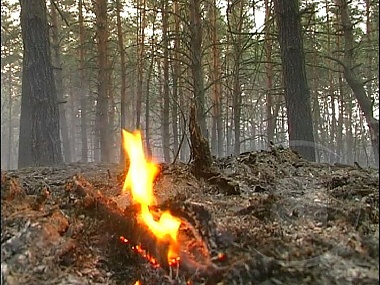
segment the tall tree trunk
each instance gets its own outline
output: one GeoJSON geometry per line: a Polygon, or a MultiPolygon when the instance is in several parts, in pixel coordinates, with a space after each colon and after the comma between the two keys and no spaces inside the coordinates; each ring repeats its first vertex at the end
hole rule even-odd
{"type": "Polygon", "coordinates": [[[18,167],[37,166],[49,166],[62,163],[63,161],[61,150],[61,144],[59,132],[59,114],[58,103],[51,60],[50,44],[49,40],[46,3],[42,0],[20,0],[21,8],[21,25],[23,44],[24,49],[23,56],[22,93],[19,146],[19,158],[18,167]]]}
{"type": "MultiPolygon", "coordinates": [[[[320,144],[320,140],[318,130],[319,126],[323,125],[323,121],[321,119],[319,98],[317,89],[318,87],[318,82],[317,78],[318,74],[317,74],[315,66],[313,64],[312,69],[312,73],[311,88],[314,92],[310,94],[314,95],[312,106],[313,128],[315,141],[320,144]]],[[[316,161],[320,163],[320,152],[318,147],[316,150],[316,161]]],[[[313,53],[313,59],[315,63],[316,61],[316,53],[313,53]]]]}
{"type": "MultiPolygon", "coordinates": [[[[366,14],[366,37],[367,45],[368,49],[370,49],[372,44],[371,33],[372,35],[371,15],[371,5],[370,0],[365,0],[366,14]]],[[[366,76],[368,80],[367,87],[367,92],[371,97],[373,93],[372,87],[373,81],[368,79],[370,79],[377,76],[373,76],[372,71],[372,52],[368,51],[370,52],[367,52],[367,69],[366,76]]]]}
{"type": "Polygon", "coordinates": [[[266,62],[265,66],[266,80],[266,103],[267,125],[267,135],[268,141],[274,141],[274,134],[276,123],[276,119],[275,115],[272,110],[273,106],[273,96],[272,92],[273,86],[273,69],[272,56],[273,42],[271,38],[272,37],[271,32],[271,26],[270,22],[272,11],[272,0],[264,0],[265,10],[265,50],[266,62]]]}
{"type": "Polygon", "coordinates": [[[84,83],[87,82],[85,67],[85,50],[84,46],[85,42],[84,33],[83,7],[83,0],[78,0],[79,20],[79,59],[80,81],[80,90],[79,94],[80,98],[81,120],[81,161],[85,164],[88,160],[88,150],[87,129],[87,84],[84,83]]]}
{"type": "Polygon", "coordinates": [[[241,89],[239,71],[240,67],[239,64],[235,63],[234,73],[234,77],[233,104],[233,114],[234,136],[234,154],[236,155],[240,154],[240,137],[241,129],[240,131],[241,126],[240,122],[241,118],[241,93],[242,93],[241,89]]]}
{"type": "Polygon", "coordinates": [[[227,14],[228,27],[231,35],[233,50],[233,71],[232,69],[233,77],[232,105],[233,113],[234,139],[234,152],[237,156],[240,152],[241,114],[241,107],[242,101],[241,94],[242,94],[240,78],[240,69],[243,49],[242,46],[242,36],[243,18],[244,0],[240,0],[233,3],[229,4],[229,8],[227,14]]]}
{"type": "MultiPolygon", "coordinates": [[[[331,111],[331,120],[329,120],[330,129],[329,132],[329,148],[331,152],[329,156],[329,163],[333,163],[338,158],[335,154],[337,149],[335,145],[336,125],[336,120],[335,97],[335,89],[334,82],[333,78],[331,60],[328,63],[328,95],[330,98],[330,106],[328,106],[328,110],[331,111]]],[[[330,14],[329,9],[330,11],[329,5],[330,1],[326,1],[326,9],[327,43],[327,53],[330,54],[332,53],[331,42],[331,23],[330,14]]],[[[339,36],[338,38],[338,47],[339,45],[339,36]]]]}
{"type": "MultiPolygon", "coordinates": [[[[181,70],[180,63],[180,25],[179,16],[174,16],[174,39],[172,69],[172,78],[173,82],[172,93],[173,100],[172,109],[172,120],[173,142],[173,147],[174,153],[178,153],[179,143],[179,133],[178,118],[178,114],[179,94],[178,96],[179,89],[178,84],[181,70]]],[[[174,15],[178,15],[180,11],[179,6],[179,1],[175,0],[173,4],[174,4],[174,15]]]]}
{"type": "Polygon", "coordinates": [[[60,52],[59,27],[59,23],[56,8],[53,0],[50,0],[51,5],[52,38],[52,42],[53,52],[52,60],[54,71],[56,88],[57,92],[57,96],[59,103],[60,130],[62,142],[63,152],[64,161],[67,163],[71,162],[71,150],[69,138],[68,126],[66,116],[66,111],[63,93],[63,87],[62,68],[60,52]]]}
{"type": "MultiPolygon", "coordinates": [[[[150,131],[150,87],[154,64],[154,60],[151,60],[151,61],[147,74],[146,92],[145,103],[145,138],[146,144],[147,156],[152,159],[153,152],[152,154],[152,149],[150,141],[151,138],[150,131]]],[[[154,41],[154,37],[153,35],[152,37],[152,51],[153,53],[154,41]]],[[[154,36],[154,25],[153,27],[153,34],[154,36]]]]}
{"type": "MultiPolygon", "coordinates": [[[[186,161],[189,159],[190,155],[190,150],[188,134],[187,129],[187,123],[188,123],[186,119],[187,118],[183,110],[187,110],[189,108],[188,105],[189,100],[187,99],[191,98],[190,92],[188,88],[183,88],[183,87],[180,89],[179,96],[179,104],[181,112],[180,122],[181,134],[184,138],[184,142],[180,150],[180,157],[182,161],[186,161]]],[[[179,78],[180,82],[179,86],[183,86],[185,81],[184,77],[180,77],[182,78],[179,78]]],[[[188,68],[185,72],[190,76],[190,72],[188,68]]]]}
{"type": "Polygon", "coordinates": [[[343,60],[344,76],[348,84],[351,88],[355,96],[367,122],[369,129],[373,152],[374,153],[375,163],[378,168],[379,165],[379,121],[374,117],[373,110],[373,104],[364,87],[364,83],[361,78],[357,70],[357,65],[355,64],[353,54],[354,48],[353,25],[351,21],[349,7],[346,0],[336,0],[336,4],[338,5],[343,32],[345,41],[344,46],[344,58],[343,60]]]}
{"type": "Polygon", "coordinates": [[[10,65],[8,75],[8,90],[9,94],[8,97],[9,103],[8,101],[9,107],[9,111],[8,119],[9,123],[8,128],[8,144],[7,163],[7,169],[11,169],[12,159],[12,154],[13,134],[12,114],[13,110],[13,100],[12,96],[13,92],[12,75],[12,65],[10,65]]]}
{"type": "MultiPolygon", "coordinates": [[[[120,17],[121,9],[121,4],[120,0],[116,0],[116,12],[118,44],[119,51],[120,55],[121,87],[120,92],[121,104],[120,109],[121,115],[120,124],[121,130],[126,129],[126,113],[127,109],[126,102],[126,66],[125,59],[124,40],[121,22],[121,15],[120,17]]],[[[120,143],[120,161],[124,166],[125,160],[125,156],[122,145],[120,143]]]]}
{"type": "Polygon", "coordinates": [[[144,70],[145,62],[144,58],[145,54],[145,42],[146,12],[146,0],[142,0],[142,5],[139,0],[137,10],[138,8],[138,18],[139,18],[138,22],[137,45],[137,83],[136,106],[136,129],[141,129],[141,114],[143,95],[144,70]]]}
{"type": "Polygon", "coordinates": [[[354,145],[352,128],[353,116],[353,104],[351,94],[347,94],[346,103],[346,108],[347,118],[345,122],[345,127],[347,135],[346,143],[347,157],[347,161],[349,164],[353,164],[354,160],[353,151],[352,152],[354,145]]]}
{"type": "Polygon", "coordinates": [[[214,0],[211,6],[211,13],[212,29],[211,33],[212,49],[212,76],[213,84],[212,93],[213,103],[212,112],[213,110],[212,124],[211,147],[213,154],[217,154],[219,157],[223,156],[223,123],[221,113],[221,74],[220,51],[218,35],[217,12],[217,4],[216,0],[214,0]]]}
{"type": "Polygon", "coordinates": [[[169,90],[169,64],[168,39],[168,0],[162,0],[162,26],[163,48],[163,117],[162,121],[163,125],[163,147],[164,159],[166,163],[170,162],[170,126],[169,115],[170,111],[169,108],[170,104],[169,99],[170,101],[169,90]]]}
{"type": "Polygon", "coordinates": [[[191,67],[193,83],[194,97],[197,112],[196,117],[200,127],[203,136],[207,139],[206,115],[205,112],[205,95],[204,82],[202,60],[202,29],[201,0],[189,0],[190,10],[190,21],[189,25],[190,31],[190,51],[191,67]]]}
{"type": "Polygon", "coordinates": [[[340,162],[345,162],[341,159],[343,159],[343,152],[344,148],[343,141],[343,135],[344,105],[345,103],[344,98],[344,94],[343,81],[342,74],[340,71],[338,77],[339,97],[339,111],[337,129],[337,140],[336,149],[338,156],[338,158],[340,162]]]}
{"type": "Polygon", "coordinates": [[[112,78],[113,68],[111,65],[111,61],[109,60],[107,65],[108,67],[108,80],[107,91],[107,95],[109,102],[108,117],[108,125],[107,129],[108,133],[107,135],[108,139],[109,151],[109,160],[110,162],[114,162],[115,156],[115,131],[114,133],[115,125],[115,102],[113,89],[112,82],[112,78]]]}
{"type": "MultiPolygon", "coordinates": [[[[232,134],[233,116],[232,117],[229,111],[230,108],[228,107],[226,111],[225,119],[225,123],[226,143],[226,155],[231,155],[232,153],[231,146],[232,148],[232,134]]],[[[226,105],[229,106],[230,106],[231,102],[231,95],[229,91],[227,91],[227,100],[226,105]]]]}
{"type": "Polygon", "coordinates": [[[287,110],[288,123],[289,143],[290,147],[308,160],[315,161],[315,151],[310,99],[310,92],[307,83],[305,67],[305,57],[303,49],[302,34],[300,19],[299,5],[298,0],[275,0],[274,3],[279,29],[279,37],[283,75],[284,77],[285,99],[287,110]]]}
{"type": "MultiPolygon", "coordinates": [[[[72,81],[72,76],[71,73],[68,77],[68,90],[67,88],[68,96],[68,107],[69,105],[68,112],[69,116],[68,117],[69,121],[69,125],[74,127],[76,124],[77,109],[76,100],[76,96],[74,96],[73,86],[72,81]]],[[[74,129],[71,133],[70,144],[70,146],[72,154],[72,160],[76,162],[77,156],[77,138],[74,129]]]]}
{"type": "MultiPolygon", "coordinates": [[[[314,65],[312,65],[311,70],[311,90],[310,94],[312,101],[312,112],[313,124],[314,138],[316,143],[320,143],[318,128],[322,125],[320,114],[320,106],[318,93],[319,83],[319,75],[317,71],[317,67],[314,65]]],[[[320,162],[321,149],[316,147],[316,162],[320,162]]],[[[313,32],[312,39],[315,43],[317,40],[317,34],[316,32],[317,28],[315,27],[313,32]]],[[[312,62],[317,62],[317,52],[315,51],[312,55],[312,62]]],[[[316,21],[315,11],[313,11],[313,21],[316,21]]],[[[327,10],[327,5],[326,8],[327,10]]]]}
{"type": "Polygon", "coordinates": [[[110,162],[110,141],[108,137],[109,133],[109,117],[108,119],[109,105],[108,90],[109,86],[108,65],[108,34],[107,11],[107,0],[95,0],[94,2],[96,18],[97,36],[98,60],[99,67],[98,82],[98,93],[96,109],[97,121],[97,130],[100,146],[101,162],[110,162]]]}

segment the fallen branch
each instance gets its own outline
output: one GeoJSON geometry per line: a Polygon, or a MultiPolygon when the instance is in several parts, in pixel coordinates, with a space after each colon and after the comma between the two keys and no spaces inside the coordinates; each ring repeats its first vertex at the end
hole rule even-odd
{"type": "MultiPolygon", "coordinates": [[[[93,186],[82,177],[75,176],[73,180],[75,193],[79,196],[78,204],[88,213],[105,222],[106,222],[108,231],[121,237],[121,241],[126,242],[126,238],[131,245],[137,247],[145,249],[143,254],[150,254],[158,264],[167,271],[173,270],[168,264],[167,257],[169,243],[159,240],[154,236],[148,228],[139,221],[138,214],[140,210],[138,205],[127,206],[123,211],[119,208],[116,202],[106,197],[99,192],[95,190],[93,186]]],[[[186,221],[181,219],[181,226],[178,239],[180,244],[179,254],[180,260],[179,273],[189,276],[209,277],[219,270],[211,261],[207,247],[200,239],[192,225],[186,221]]],[[[157,219],[160,215],[160,211],[159,207],[155,207],[150,210],[157,219]]]]}

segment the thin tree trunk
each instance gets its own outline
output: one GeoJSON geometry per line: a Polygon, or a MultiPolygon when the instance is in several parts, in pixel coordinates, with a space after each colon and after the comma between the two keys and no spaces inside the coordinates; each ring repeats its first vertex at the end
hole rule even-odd
{"type": "Polygon", "coordinates": [[[146,12],[146,2],[147,1],[143,0],[142,7],[140,1],[138,1],[138,9],[140,9],[143,11],[138,11],[138,15],[139,19],[138,23],[137,44],[137,57],[138,55],[137,64],[137,92],[136,97],[137,95],[136,102],[136,129],[141,129],[141,114],[143,95],[144,70],[144,66],[145,46],[144,47],[145,42],[146,12]]]}
{"type": "MultiPolygon", "coordinates": [[[[371,5],[369,0],[365,0],[366,14],[366,36],[367,46],[369,50],[373,42],[372,41],[371,36],[372,32],[371,19],[370,14],[371,16],[371,10],[370,12],[371,5]]],[[[367,79],[374,77],[372,73],[372,54],[371,52],[367,52],[367,71],[366,73],[367,79]]],[[[373,94],[372,87],[372,80],[370,80],[367,84],[367,93],[371,95],[373,94]]]]}
{"type": "MultiPolygon", "coordinates": [[[[154,60],[151,60],[147,75],[147,82],[145,104],[145,132],[146,148],[148,157],[151,158],[152,156],[152,150],[150,140],[150,91],[150,87],[153,69],[154,64],[154,60]]],[[[154,38],[154,37],[152,37],[152,50],[153,52],[154,38]]]]}
{"type": "Polygon", "coordinates": [[[212,49],[212,68],[213,66],[212,74],[213,86],[212,90],[213,106],[212,128],[211,143],[211,148],[214,155],[216,154],[220,157],[223,156],[223,123],[221,113],[221,81],[221,73],[220,52],[218,35],[217,16],[217,4],[216,0],[214,0],[211,6],[211,13],[212,29],[211,33],[212,49]]]}
{"type": "Polygon", "coordinates": [[[85,42],[84,35],[84,31],[83,8],[83,0],[78,0],[79,20],[79,60],[80,82],[80,88],[79,95],[80,99],[81,119],[81,125],[80,123],[81,131],[81,161],[85,164],[88,160],[88,151],[87,128],[87,84],[85,84],[86,80],[85,62],[85,51],[84,46],[85,42]]]}
{"type": "MultiPolygon", "coordinates": [[[[180,24],[179,17],[175,16],[174,19],[174,38],[173,57],[174,59],[172,64],[173,66],[172,78],[173,82],[172,95],[173,93],[172,116],[172,120],[173,142],[173,147],[174,153],[178,153],[179,143],[179,137],[178,114],[178,106],[179,102],[178,89],[179,91],[178,83],[180,75],[181,70],[180,65],[180,24]]],[[[173,1],[174,7],[174,15],[178,15],[180,11],[179,8],[179,0],[173,1]]]]}
{"type": "MultiPolygon", "coordinates": [[[[186,117],[184,113],[184,110],[188,110],[188,108],[187,104],[188,100],[187,99],[191,97],[189,94],[189,90],[186,88],[180,88],[179,97],[179,104],[181,112],[180,123],[180,127],[182,131],[182,136],[185,136],[183,145],[181,146],[180,153],[180,157],[182,161],[186,161],[189,159],[190,153],[189,140],[187,134],[187,126],[186,117]]],[[[180,86],[184,86],[184,81],[183,77],[179,79],[180,81],[180,86]]],[[[186,72],[190,73],[189,71],[186,72]]]]}
{"type": "Polygon", "coordinates": [[[345,122],[345,129],[347,133],[346,145],[347,155],[347,161],[349,164],[353,164],[354,160],[353,151],[352,152],[354,145],[352,128],[353,116],[353,104],[351,94],[347,94],[346,99],[347,100],[346,104],[346,108],[347,118],[345,122]]]}
{"type": "MultiPolygon", "coordinates": [[[[71,83],[72,83],[72,77],[73,76],[69,75],[68,81],[68,90],[67,88],[68,95],[68,106],[69,106],[68,110],[68,114],[70,114],[68,117],[69,122],[70,126],[75,126],[76,124],[76,114],[77,116],[76,107],[76,101],[75,103],[76,97],[74,94],[73,87],[71,83]]],[[[76,161],[77,157],[77,147],[76,149],[77,144],[77,140],[75,131],[74,130],[70,133],[71,135],[70,141],[70,145],[72,156],[72,161],[76,161]]]]}
{"type": "MultiPolygon", "coordinates": [[[[335,94],[334,96],[335,89],[332,71],[331,60],[328,63],[328,95],[330,98],[330,106],[328,106],[328,110],[331,110],[331,120],[329,120],[330,129],[329,132],[329,148],[331,152],[329,158],[329,163],[333,163],[336,159],[336,155],[331,155],[336,153],[335,139],[336,131],[336,119],[335,98],[335,94]]],[[[332,53],[331,44],[331,23],[329,9],[329,1],[327,1],[326,4],[327,39],[327,53],[330,54],[332,53]]],[[[338,38],[338,46],[339,44],[339,36],[338,38]]]]}
{"type": "Polygon", "coordinates": [[[7,169],[11,169],[12,146],[13,142],[13,127],[12,120],[13,102],[12,95],[13,91],[12,82],[12,65],[10,65],[8,75],[8,88],[9,96],[8,94],[9,106],[9,113],[8,118],[9,124],[8,129],[9,127],[8,138],[8,144],[7,163],[7,169]]]}
{"type": "MultiPolygon", "coordinates": [[[[152,74],[154,69],[154,65],[155,61],[153,60],[152,59],[147,73],[146,93],[145,104],[145,134],[146,146],[147,156],[152,159],[153,153],[151,143],[151,133],[150,135],[151,124],[150,115],[151,117],[150,102],[150,89],[152,77],[152,74]]],[[[151,49],[152,53],[156,52],[154,48],[156,44],[155,41],[155,25],[153,25],[152,30],[151,45],[151,49]]]]}
{"type": "Polygon", "coordinates": [[[112,83],[112,76],[113,68],[111,67],[111,63],[109,60],[107,65],[108,67],[108,78],[107,93],[107,97],[109,101],[108,118],[109,116],[107,129],[108,133],[107,138],[108,136],[109,154],[109,161],[112,163],[115,157],[115,135],[114,131],[115,119],[115,104],[113,88],[112,83]]]}
{"type": "MultiPolygon", "coordinates": [[[[231,130],[233,123],[233,116],[230,115],[229,108],[227,108],[226,113],[225,122],[225,126],[226,132],[225,130],[226,136],[226,155],[228,155],[232,154],[232,149],[231,151],[232,143],[232,130],[231,130]]],[[[231,102],[229,91],[227,93],[227,106],[230,106],[230,100],[231,102]]]]}
{"type": "Polygon", "coordinates": [[[56,88],[57,94],[57,98],[59,102],[60,128],[63,149],[63,153],[64,161],[67,163],[71,162],[71,153],[69,137],[68,126],[67,122],[66,115],[63,92],[62,64],[61,61],[60,51],[59,28],[59,23],[56,8],[52,0],[50,0],[51,4],[51,8],[52,36],[52,41],[53,53],[52,60],[54,71],[56,88]]]}
{"type": "MultiPolygon", "coordinates": [[[[316,69],[314,65],[313,64],[312,70],[312,74],[311,87],[314,92],[312,93],[314,98],[312,108],[313,126],[315,142],[320,143],[320,140],[318,130],[319,126],[323,125],[323,120],[321,120],[320,109],[319,99],[317,90],[318,86],[318,82],[317,77],[318,75],[315,69],[316,69]]],[[[320,150],[318,147],[316,150],[316,161],[320,163],[320,150]]],[[[313,57],[314,62],[316,62],[316,52],[315,54],[314,52],[313,57]]]]}
{"type": "Polygon", "coordinates": [[[195,103],[196,105],[197,115],[196,117],[200,127],[203,136],[207,139],[206,115],[205,112],[205,97],[204,82],[202,60],[202,30],[201,1],[199,0],[190,0],[190,21],[189,25],[190,29],[190,48],[191,68],[193,80],[193,86],[195,103]]]}
{"type": "Polygon", "coordinates": [[[345,41],[344,48],[344,57],[343,61],[344,73],[345,78],[348,84],[351,88],[355,96],[367,122],[369,129],[371,142],[375,160],[375,165],[379,167],[379,121],[374,117],[373,110],[373,105],[370,98],[367,94],[362,80],[356,69],[353,56],[354,48],[353,25],[351,21],[349,8],[346,0],[336,0],[339,10],[341,23],[343,28],[343,32],[345,41]]]}
{"type": "Polygon", "coordinates": [[[95,0],[94,2],[96,18],[97,34],[98,62],[99,66],[98,83],[98,93],[96,109],[97,121],[97,133],[99,138],[101,162],[110,162],[110,149],[109,128],[109,115],[108,117],[109,108],[108,87],[109,87],[108,64],[108,34],[107,11],[107,0],[95,0]]]}
{"type": "Polygon", "coordinates": [[[266,62],[265,66],[266,72],[266,102],[267,124],[267,134],[268,142],[274,140],[274,134],[276,123],[276,118],[272,111],[273,105],[273,97],[272,93],[273,85],[273,70],[272,55],[273,43],[271,37],[271,26],[270,22],[272,9],[272,0],[264,0],[265,10],[265,42],[266,62]]]}
{"type": "Polygon", "coordinates": [[[169,63],[168,56],[169,58],[168,45],[168,0],[162,0],[162,26],[163,48],[163,117],[162,121],[163,127],[163,147],[164,159],[166,163],[170,162],[170,128],[169,115],[170,111],[169,108],[170,104],[169,99],[170,101],[169,90],[169,63]]]}
{"type": "Polygon", "coordinates": [[[242,36],[243,18],[244,0],[240,0],[229,5],[230,9],[228,9],[227,17],[228,27],[231,35],[233,50],[233,71],[232,69],[233,77],[232,104],[233,114],[234,138],[234,154],[238,155],[240,152],[241,115],[241,106],[242,100],[241,96],[242,90],[241,91],[240,72],[240,68],[242,56],[242,36]]]}
{"type": "Polygon", "coordinates": [[[344,162],[342,159],[344,147],[343,142],[343,122],[344,116],[343,118],[344,112],[344,95],[343,80],[341,72],[340,71],[338,76],[339,98],[339,111],[337,129],[337,145],[336,149],[338,156],[340,162],[344,162]]]}
{"type": "MultiPolygon", "coordinates": [[[[121,15],[120,17],[121,9],[121,4],[120,0],[116,0],[116,9],[118,44],[119,51],[120,55],[121,87],[120,93],[121,103],[120,110],[121,114],[121,118],[120,123],[121,130],[126,129],[126,113],[127,109],[126,102],[126,66],[125,59],[124,40],[122,28],[121,23],[121,15]]],[[[125,160],[125,155],[123,149],[122,144],[120,144],[120,161],[124,166],[125,160]]]]}

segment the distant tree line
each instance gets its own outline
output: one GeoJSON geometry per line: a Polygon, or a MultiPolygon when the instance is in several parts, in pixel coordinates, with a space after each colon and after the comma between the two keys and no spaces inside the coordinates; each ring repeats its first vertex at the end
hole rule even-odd
{"type": "Polygon", "coordinates": [[[68,0],[61,1],[25,0],[15,3],[6,0],[2,2],[1,135],[1,169],[29,166],[52,165],[64,162],[118,161],[123,160],[120,143],[121,128],[142,130],[146,149],[154,158],[170,162],[178,155],[178,159],[188,161],[190,153],[188,126],[190,105],[196,105],[196,117],[203,134],[209,141],[212,154],[219,157],[242,152],[266,149],[269,143],[288,145],[309,160],[333,163],[358,163],[364,166],[378,165],[379,127],[378,119],[379,101],[378,1],[323,0],[319,1],[275,0],[250,1],[246,0],[221,2],[205,0],[176,1],[68,0]]]}

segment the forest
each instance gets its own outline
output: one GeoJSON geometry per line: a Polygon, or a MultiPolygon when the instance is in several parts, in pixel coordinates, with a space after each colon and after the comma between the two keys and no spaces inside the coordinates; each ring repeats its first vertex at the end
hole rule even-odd
{"type": "Polygon", "coordinates": [[[157,285],[326,285],[379,285],[379,2],[372,0],[188,0],[2,0],[1,8],[1,284],[56,285],[157,285]]]}
{"type": "MultiPolygon", "coordinates": [[[[161,1],[159,6],[155,1],[65,1],[47,1],[46,17],[49,27],[49,38],[59,112],[60,146],[64,162],[118,162],[121,158],[120,143],[121,129],[142,130],[145,147],[157,161],[171,162],[175,160],[188,161],[190,156],[188,125],[189,107],[194,99],[198,108],[197,118],[210,144],[212,155],[220,157],[268,148],[269,142],[285,146],[289,145],[288,112],[294,112],[295,121],[313,130],[306,143],[315,144],[315,160],[319,162],[358,164],[365,166],[378,165],[378,155],[374,149],[378,148],[379,88],[378,73],[378,1],[300,1],[299,11],[306,77],[305,96],[312,116],[302,114],[301,110],[287,107],[284,85],[286,80],[282,72],[282,66],[278,23],[272,1],[239,1],[238,3],[225,1],[199,1],[184,3],[177,1],[161,1]]],[[[19,162],[19,149],[24,150],[30,142],[20,134],[23,44],[20,21],[20,4],[15,1],[2,1],[1,103],[1,169],[17,169],[19,162]]],[[[291,140],[303,145],[302,136],[291,140]]]]}

